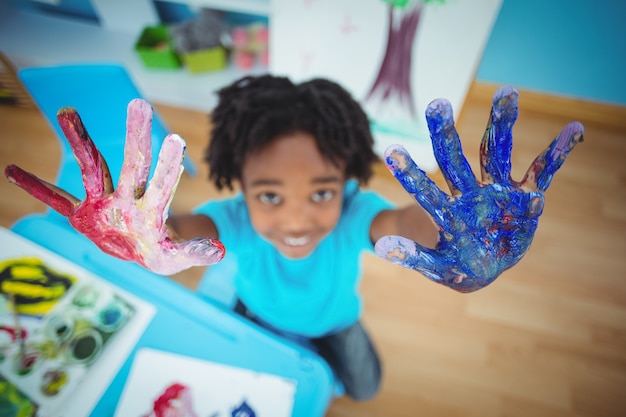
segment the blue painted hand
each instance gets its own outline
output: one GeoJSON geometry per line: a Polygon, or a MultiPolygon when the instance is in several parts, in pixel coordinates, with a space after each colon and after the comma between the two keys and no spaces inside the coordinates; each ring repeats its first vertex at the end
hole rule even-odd
{"type": "Polygon", "coordinates": [[[537,157],[520,183],[511,179],[512,128],[517,118],[518,92],[511,87],[503,87],[494,94],[490,118],[481,145],[481,182],[477,180],[462,152],[460,140],[454,125],[453,113],[449,101],[441,99],[433,101],[427,108],[426,116],[436,158],[450,189],[450,195],[444,192],[420,170],[403,147],[395,145],[386,150],[385,159],[387,166],[404,187],[433,218],[440,228],[439,241],[436,249],[426,248],[411,240],[398,236],[385,236],[376,243],[376,253],[392,262],[420,272],[434,281],[464,293],[475,291],[489,285],[505,270],[515,265],[526,253],[532,241],[544,204],[543,192],[547,189],[554,175],[575,145],[583,140],[583,125],[577,122],[569,123],[544,152],[537,157]]]}

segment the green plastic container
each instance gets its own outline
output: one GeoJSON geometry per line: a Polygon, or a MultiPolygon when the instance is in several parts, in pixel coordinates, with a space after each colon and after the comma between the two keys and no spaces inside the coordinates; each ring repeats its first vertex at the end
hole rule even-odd
{"type": "Polygon", "coordinates": [[[138,40],[135,45],[135,49],[145,66],[149,68],[178,68],[182,65],[180,58],[173,47],[167,26],[150,26],[144,28],[138,40]]]}
{"type": "Polygon", "coordinates": [[[199,50],[183,54],[182,59],[184,64],[191,73],[195,73],[220,70],[225,68],[227,63],[226,49],[220,46],[214,48],[199,50]]]}

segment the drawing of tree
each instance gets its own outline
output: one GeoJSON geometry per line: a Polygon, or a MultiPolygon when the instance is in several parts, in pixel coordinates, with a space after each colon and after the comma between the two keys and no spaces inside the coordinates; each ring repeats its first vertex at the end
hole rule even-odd
{"type": "Polygon", "coordinates": [[[443,3],[445,0],[383,0],[388,6],[388,31],[386,49],[377,76],[364,101],[367,110],[377,119],[415,121],[417,117],[414,97],[411,84],[413,49],[419,22],[425,4],[436,2],[443,3]]]}

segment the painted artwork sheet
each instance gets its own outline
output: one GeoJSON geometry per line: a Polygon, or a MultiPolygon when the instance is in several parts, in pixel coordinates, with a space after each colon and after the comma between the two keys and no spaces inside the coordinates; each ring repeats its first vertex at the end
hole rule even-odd
{"type": "Polygon", "coordinates": [[[437,170],[424,115],[427,106],[433,99],[446,98],[451,102],[454,113],[458,116],[481,59],[483,51],[503,0],[419,0],[397,1],[369,0],[272,0],[270,27],[270,70],[277,75],[287,75],[296,82],[318,77],[328,78],[341,84],[361,103],[372,121],[377,153],[381,155],[389,145],[398,143],[406,147],[420,167],[427,171],[437,170]]]}
{"type": "Polygon", "coordinates": [[[287,417],[292,415],[296,385],[294,381],[277,376],[253,371],[157,350],[143,348],[137,352],[125,387],[116,411],[115,417],[162,417],[167,416],[214,417],[287,417]]]}
{"type": "Polygon", "coordinates": [[[5,229],[0,229],[0,415],[4,417],[82,417],[88,415],[132,350],[154,314],[154,307],[73,263],[5,229]]]}

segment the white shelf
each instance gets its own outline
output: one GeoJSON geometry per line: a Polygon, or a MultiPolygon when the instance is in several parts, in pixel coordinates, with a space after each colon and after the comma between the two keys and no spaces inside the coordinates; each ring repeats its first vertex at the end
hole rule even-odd
{"type": "Polygon", "coordinates": [[[210,8],[218,10],[239,12],[249,14],[268,16],[270,12],[270,0],[166,0],[166,1],[178,3],[183,3],[196,8],[210,8]]]}
{"type": "Polygon", "coordinates": [[[216,90],[247,74],[255,74],[267,72],[267,67],[257,67],[245,72],[233,67],[220,71],[191,74],[184,68],[173,70],[161,70],[149,69],[145,67],[134,50],[134,44],[141,28],[137,28],[137,35],[104,29],[97,25],[66,18],[61,18],[46,14],[16,9],[7,2],[0,2],[0,50],[19,68],[34,66],[54,65],[75,63],[114,62],[124,65],[143,94],[150,101],[207,112],[211,111],[216,103],[216,90]]]}

